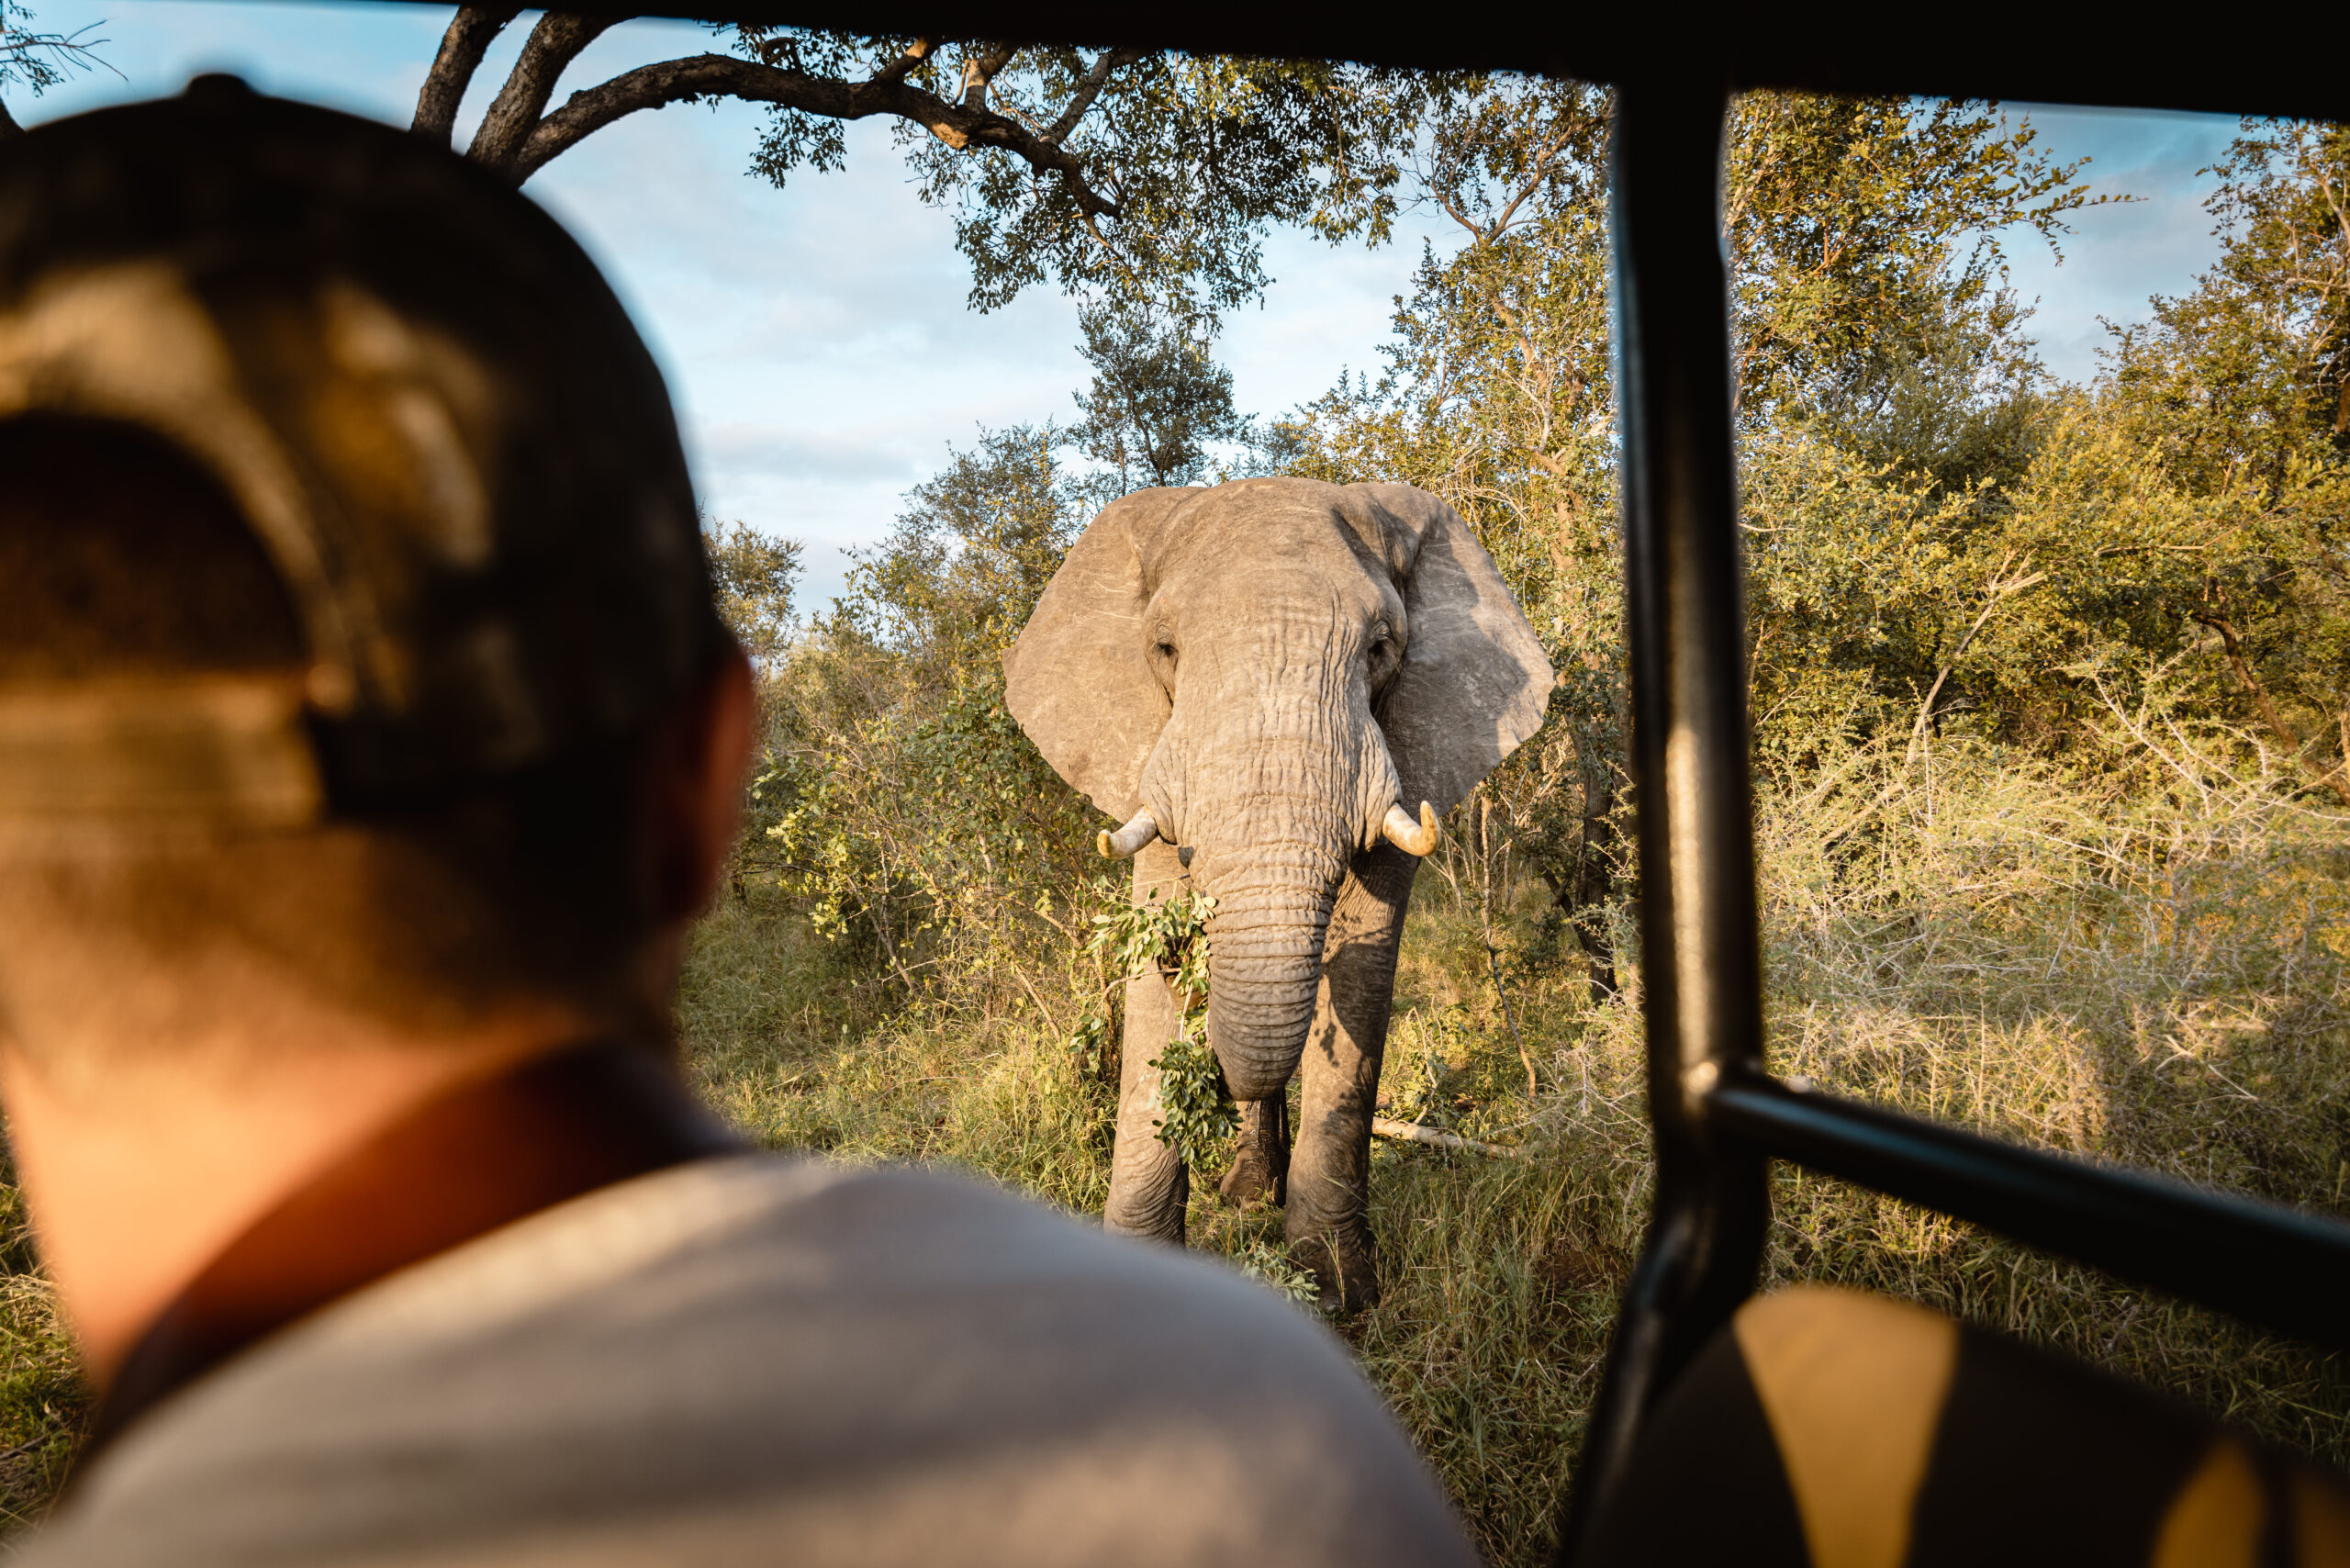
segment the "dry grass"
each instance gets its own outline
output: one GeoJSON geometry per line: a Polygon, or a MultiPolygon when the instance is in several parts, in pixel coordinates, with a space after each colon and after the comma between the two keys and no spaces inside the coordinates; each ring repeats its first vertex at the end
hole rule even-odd
{"type": "Polygon", "coordinates": [[[36,1520],[54,1498],[79,1439],[87,1406],[52,1290],[38,1268],[12,1166],[0,1165],[0,1539],[36,1520]]]}

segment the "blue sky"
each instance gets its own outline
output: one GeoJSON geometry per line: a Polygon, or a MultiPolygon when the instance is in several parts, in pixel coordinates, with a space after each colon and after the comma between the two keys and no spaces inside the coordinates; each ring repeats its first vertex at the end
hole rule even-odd
{"type": "MultiPolygon", "coordinates": [[[[851,126],[846,172],[802,178],[782,193],[744,173],[763,114],[746,105],[639,114],[599,133],[550,165],[525,188],[564,220],[607,268],[666,369],[708,510],[809,543],[804,603],[839,591],[843,547],[879,538],[894,520],[901,495],[985,425],[1071,414],[1070,391],[1083,379],[1074,308],[1043,290],[984,317],[964,308],[968,279],[946,216],[919,203],[880,125],[851,126]]],[[[92,23],[119,76],[97,71],[35,100],[15,92],[8,107],[25,124],[109,103],[175,92],[194,73],[231,69],[261,89],[405,124],[450,10],[436,6],[207,3],[203,0],[37,0],[38,26],[69,32],[92,23]]],[[[2222,151],[2235,127],[2223,118],[2020,107],[2059,157],[2087,158],[2094,185],[2142,199],[2081,215],[2060,265],[2034,238],[2010,246],[2014,284],[2039,306],[2035,323],[2050,368],[2073,378],[2092,375],[2104,319],[2143,319],[2149,294],[2180,292],[2216,252],[2197,171],[2222,151]]],[[[1244,409],[1273,413],[1320,394],[1345,367],[1373,367],[1391,308],[1430,229],[1407,222],[1389,248],[1335,250],[1293,233],[1275,236],[1268,254],[1276,281],[1262,305],[1233,319],[1220,345],[1244,409]]],[[[711,49],[710,34],[689,24],[637,20],[607,33],[575,63],[555,97],[637,63],[711,49]]],[[[517,25],[486,63],[459,127],[460,145],[511,61],[526,28],[517,25]]]]}

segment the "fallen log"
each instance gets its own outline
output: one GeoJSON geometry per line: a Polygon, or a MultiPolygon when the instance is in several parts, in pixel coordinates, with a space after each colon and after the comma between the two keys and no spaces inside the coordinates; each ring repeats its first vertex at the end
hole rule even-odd
{"type": "Polygon", "coordinates": [[[1518,1149],[1478,1141],[1416,1124],[1404,1123],[1383,1117],[1373,1117],[1371,1126],[1373,1135],[1399,1141],[1415,1142],[1444,1148],[1478,1153],[1499,1158],[1516,1158],[1518,1149]]]}

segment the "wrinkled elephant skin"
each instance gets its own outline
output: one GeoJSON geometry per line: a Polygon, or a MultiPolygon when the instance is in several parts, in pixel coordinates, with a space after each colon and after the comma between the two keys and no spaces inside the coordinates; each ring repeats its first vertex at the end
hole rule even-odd
{"type": "MultiPolygon", "coordinates": [[[[1401,931],[1417,860],[1405,851],[1421,801],[1446,812],[1539,725],[1553,680],[1536,637],[1466,523],[1438,498],[1411,487],[1254,478],[1208,488],[1145,490],[1114,502],[1085,531],[1055,577],[1006,663],[1009,710],[1062,777],[1123,823],[1118,848],[1136,842],[1135,898],[1175,890],[1187,877],[1213,897],[1208,1039],[1245,1119],[1240,1151],[1221,1189],[1232,1200],[1284,1202],[1291,1253],[1322,1278],[1326,1299],[1349,1309],[1377,1299],[1376,1252],[1367,1210],[1369,1139],[1401,931]],[[1286,1124],[1285,1086],[1303,1071],[1294,1148],[1286,1124]]],[[[1181,1241],[1190,1174],[1155,1135],[1158,1055],[1181,1021],[1165,982],[1151,975],[1129,982],[1108,1228],[1181,1241]]]]}

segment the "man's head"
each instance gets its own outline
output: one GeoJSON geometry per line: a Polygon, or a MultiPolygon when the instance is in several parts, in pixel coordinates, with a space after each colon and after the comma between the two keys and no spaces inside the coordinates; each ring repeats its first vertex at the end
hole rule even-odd
{"type": "Polygon", "coordinates": [[[28,1055],[123,1047],[138,1037],[228,1038],[274,993],[426,1038],[518,1008],[643,1026],[663,1000],[666,944],[702,895],[722,844],[742,742],[741,661],[715,616],[673,415],[646,351],[589,261],[537,207],[444,151],[387,129],[203,81],[185,97],[43,127],[0,154],[0,1036],[28,1055]]]}

